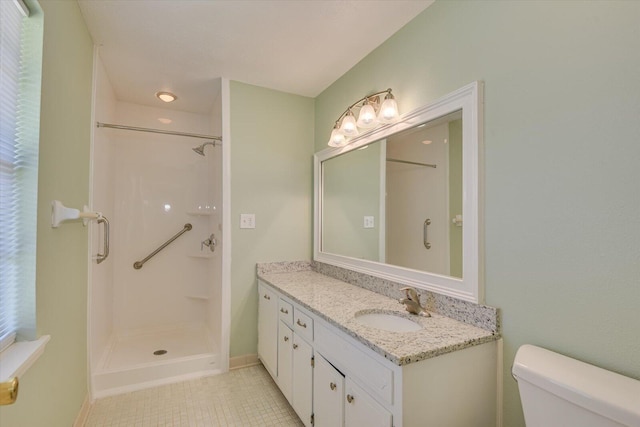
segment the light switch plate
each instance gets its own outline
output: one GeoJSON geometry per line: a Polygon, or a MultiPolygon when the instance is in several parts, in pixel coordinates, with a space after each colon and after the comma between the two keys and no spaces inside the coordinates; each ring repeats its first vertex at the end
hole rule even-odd
{"type": "Polygon", "coordinates": [[[374,216],[364,216],[364,220],[363,227],[366,228],[374,228],[374,216]]]}
{"type": "Polygon", "coordinates": [[[255,214],[240,214],[240,228],[243,229],[255,229],[255,214]]]}

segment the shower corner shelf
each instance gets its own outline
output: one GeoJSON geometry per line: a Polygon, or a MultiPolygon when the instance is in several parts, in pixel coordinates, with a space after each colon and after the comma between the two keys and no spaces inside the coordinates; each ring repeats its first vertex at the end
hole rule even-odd
{"type": "Polygon", "coordinates": [[[188,253],[188,256],[194,258],[209,259],[213,258],[215,254],[214,253],[207,250],[209,252],[194,252],[188,253]]]}
{"type": "Polygon", "coordinates": [[[211,210],[193,210],[187,211],[188,216],[189,215],[196,216],[211,216],[215,214],[215,211],[210,209],[211,210]]]}
{"type": "Polygon", "coordinates": [[[209,300],[210,298],[210,296],[206,295],[201,295],[189,294],[184,296],[188,297],[186,298],[201,300],[209,300]]]}

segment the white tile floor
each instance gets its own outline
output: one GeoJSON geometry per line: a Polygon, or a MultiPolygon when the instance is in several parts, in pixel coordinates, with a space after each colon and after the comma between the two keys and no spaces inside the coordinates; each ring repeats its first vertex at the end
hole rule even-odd
{"type": "Polygon", "coordinates": [[[299,427],[303,425],[262,365],[259,365],[232,371],[225,374],[164,386],[97,400],[91,409],[86,427],[155,427],[160,426],[211,427],[215,426],[240,427],[291,426],[299,427]]]}

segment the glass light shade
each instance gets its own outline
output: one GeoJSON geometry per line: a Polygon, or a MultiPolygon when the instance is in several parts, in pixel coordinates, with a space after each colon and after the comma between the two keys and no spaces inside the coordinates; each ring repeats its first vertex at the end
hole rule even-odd
{"type": "Polygon", "coordinates": [[[346,138],[336,126],[332,131],[328,145],[331,147],[340,147],[346,144],[346,138]]]}
{"type": "Polygon", "coordinates": [[[391,94],[388,94],[385,99],[380,108],[378,116],[378,121],[381,123],[392,123],[396,121],[399,116],[397,104],[395,100],[391,94]]]}
{"type": "Polygon", "coordinates": [[[169,92],[157,92],[156,95],[159,99],[167,103],[175,101],[178,97],[169,92]]]}
{"type": "Polygon", "coordinates": [[[377,123],[375,110],[371,104],[366,103],[361,109],[359,113],[358,119],[356,124],[360,128],[365,129],[369,129],[375,127],[377,123]]]}
{"type": "Polygon", "coordinates": [[[341,122],[340,130],[344,136],[357,136],[359,132],[358,131],[356,121],[353,114],[350,110],[341,122]]]}

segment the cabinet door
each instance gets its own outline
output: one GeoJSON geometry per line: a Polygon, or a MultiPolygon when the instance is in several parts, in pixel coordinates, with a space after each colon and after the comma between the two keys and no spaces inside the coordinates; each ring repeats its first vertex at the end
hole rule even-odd
{"type": "Polygon", "coordinates": [[[268,288],[259,284],[258,288],[259,294],[258,335],[258,353],[261,360],[274,379],[277,378],[277,353],[278,331],[278,298],[276,294],[268,288]]]}
{"type": "Polygon", "coordinates": [[[392,419],[392,414],[379,404],[363,390],[346,377],[345,386],[345,427],[360,427],[364,426],[371,427],[391,427],[392,419]]]}
{"type": "Polygon", "coordinates": [[[315,357],[315,362],[313,388],[313,408],[315,427],[340,427],[344,426],[344,376],[338,371],[320,355],[316,352],[315,357]]]}
{"type": "Polygon", "coordinates": [[[282,320],[279,322],[278,337],[278,378],[277,382],[281,391],[290,403],[292,402],[292,376],[293,364],[292,360],[293,352],[292,346],[293,342],[293,332],[282,320]]]}
{"type": "Polygon", "coordinates": [[[292,350],[293,358],[293,373],[292,396],[292,406],[306,427],[311,427],[312,401],[313,373],[312,360],[313,354],[312,347],[294,332],[292,350]]]}

